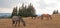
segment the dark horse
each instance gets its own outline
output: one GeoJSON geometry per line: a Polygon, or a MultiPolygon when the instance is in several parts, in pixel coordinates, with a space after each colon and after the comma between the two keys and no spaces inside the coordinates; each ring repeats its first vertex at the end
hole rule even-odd
{"type": "Polygon", "coordinates": [[[37,15],[32,15],[32,17],[31,15],[32,19],[36,19],[37,15]]]}
{"type": "Polygon", "coordinates": [[[11,25],[15,25],[16,28],[17,24],[18,24],[19,27],[20,25],[20,20],[22,22],[25,27],[25,22],[23,20],[21,16],[13,16],[12,18],[12,22],[13,24],[11,25]]]}
{"type": "Polygon", "coordinates": [[[52,19],[51,15],[47,14],[42,14],[41,16],[41,20],[43,20],[43,17],[46,17],[48,19],[52,19]]]}

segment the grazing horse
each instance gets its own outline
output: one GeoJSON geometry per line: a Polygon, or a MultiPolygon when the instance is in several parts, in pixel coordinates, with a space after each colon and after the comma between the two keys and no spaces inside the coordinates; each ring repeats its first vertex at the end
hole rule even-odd
{"type": "Polygon", "coordinates": [[[17,24],[18,24],[19,27],[20,25],[20,20],[22,22],[25,27],[25,22],[23,20],[21,16],[13,16],[12,18],[12,22],[13,24],[11,25],[15,25],[16,28],[17,24]]]}
{"type": "Polygon", "coordinates": [[[31,15],[32,19],[36,19],[37,15],[32,15],[32,17],[31,15]]]}
{"type": "Polygon", "coordinates": [[[48,19],[52,19],[51,15],[47,14],[42,14],[41,16],[41,20],[43,20],[43,17],[46,17],[48,19]]]}

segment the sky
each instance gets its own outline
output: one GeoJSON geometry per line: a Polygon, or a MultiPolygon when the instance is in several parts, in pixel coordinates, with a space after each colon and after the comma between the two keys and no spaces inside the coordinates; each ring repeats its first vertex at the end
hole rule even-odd
{"type": "Polygon", "coordinates": [[[13,7],[18,6],[18,7],[22,5],[23,2],[25,5],[29,5],[29,3],[32,3],[36,11],[37,16],[38,15],[43,14],[52,14],[54,10],[58,10],[60,13],[60,0],[0,0],[0,13],[12,13],[13,7]]]}

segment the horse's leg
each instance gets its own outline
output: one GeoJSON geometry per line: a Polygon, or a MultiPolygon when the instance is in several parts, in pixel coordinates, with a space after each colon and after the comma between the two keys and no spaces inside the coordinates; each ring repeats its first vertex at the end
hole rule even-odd
{"type": "Polygon", "coordinates": [[[31,18],[34,19],[34,17],[31,18]]]}
{"type": "Polygon", "coordinates": [[[36,19],[36,17],[33,17],[33,19],[36,19]]]}
{"type": "Polygon", "coordinates": [[[21,20],[24,26],[25,26],[25,23],[21,17],[20,21],[21,20]]]}
{"type": "Polygon", "coordinates": [[[50,14],[49,16],[52,21],[52,18],[50,14]]]}
{"type": "Polygon", "coordinates": [[[47,20],[49,20],[49,16],[47,16],[47,20]]]}
{"type": "Polygon", "coordinates": [[[12,27],[15,23],[16,22],[12,20],[12,27]]]}
{"type": "Polygon", "coordinates": [[[32,17],[32,19],[35,19],[35,17],[32,17]]]}
{"type": "Polygon", "coordinates": [[[35,18],[36,20],[36,15],[35,18]]]}
{"type": "Polygon", "coordinates": [[[41,15],[41,20],[43,20],[43,15],[41,15]]]}
{"type": "Polygon", "coordinates": [[[18,22],[18,26],[20,26],[20,19],[18,22]]]}
{"type": "Polygon", "coordinates": [[[15,21],[15,28],[17,25],[17,21],[15,21]]]}

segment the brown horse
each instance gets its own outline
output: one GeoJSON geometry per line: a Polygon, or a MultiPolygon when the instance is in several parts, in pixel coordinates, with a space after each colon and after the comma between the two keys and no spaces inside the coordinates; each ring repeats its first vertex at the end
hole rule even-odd
{"type": "Polygon", "coordinates": [[[43,20],[43,17],[46,17],[48,19],[52,19],[51,15],[47,14],[42,14],[41,16],[41,20],[43,20]]]}

